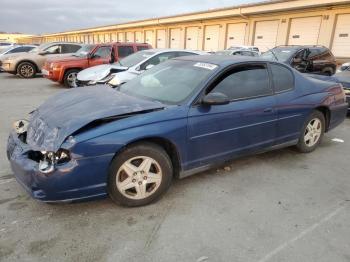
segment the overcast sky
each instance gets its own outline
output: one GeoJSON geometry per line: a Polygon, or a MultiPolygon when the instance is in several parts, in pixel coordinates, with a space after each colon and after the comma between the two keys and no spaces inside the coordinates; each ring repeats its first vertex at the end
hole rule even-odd
{"type": "Polygon", "coordinates": [[[49,0],[0,0],[0,31],[11,32],[33,33],[37,34],[66,31],[69,30],[113,24],[142,19],[151,18],[190,12],[237,5],[244,3],[258,2],[260,0],[125,0],[49,0]]]}

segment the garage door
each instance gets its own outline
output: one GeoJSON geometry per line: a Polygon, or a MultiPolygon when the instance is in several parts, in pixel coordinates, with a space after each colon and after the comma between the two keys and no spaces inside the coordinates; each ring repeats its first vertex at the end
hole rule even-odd
{"type": "Polygon", "coordinates": [[[111,35],[107,33],[106,35],[105,33],[104,41],[107,42],[111,42],[110,36],[111,35]]]}
{"type": "Polygon", "coordinates": [[[119,32],[117,35],[119,43],[120,42],[125,42],[125,34],[123,32],[119,32]]]}
{"type": "Polygon", "coordinates": [[[160,29],[162,30],[157,30],[157,48],[166,48],[166,30],[160,29]]]}
{"type": "Polygon", "coordinates": [[[291,45],[316,45],[318,42],[319,35],[321,22],[321,18],[319,15],[318,17],[296,18],[291,20],[291,22],[289,38],[288,44],[291,45]]]}
{"type": "Polygon", "coordinates": [[[265,21],[257,22],[256,24],[254,41],[254,45],[258,47],[261,51],[266,51],[276,46],[278,30],[279,28],[279,20],[274,20],[272,21],[265,21]]]}
{"type": "Polygon", "coordinates": [[[134,32],[127,32],[126,37],[126,42],[134,42],[134,32]]]}
{"type": "Polygon", "coordinates": [[[343,15],[339,15],[337,21],[334,37],[332,48],[332,51],[336,57],[350,57],[350,14],[345,14],[343,15]]]}
{"type": "Polygon", "coordinates": [[[170,29],[170,48],[181,48],[181,29],[177,28],[175,29],[170,29]]]}
{"type": "Polygon", "coordinates": [[[219,48],[219,32],[220,28],[219,25],[214,25],[210,26],[206,26],[205,29],[205,37],[204,46],[204,50],[209,51],[217,51],[219,48]]]}
{"type": "Polygon", "coordinates": [[[246,32],[247,24],[245,23],[238,23],[236,24],[228,24],[227,29],[227,34],[226,47],[228,48],[232,46],[240,45],[244,45],[245,41],[246,32]]]}
{"type": "Polygon", "coordinates": [[[117,38],[117,34],[116,33],[112,33],[111,35],[112,37],[111,41],[113,42],[117,42],[118,41],[117,38]]]}
{"type": "Polygon", "coordinates": [[[135,42],[139,43],[143,42],[142,37],[142,32],[138,31],[139,32],[135,32],[135,42]]]}
{"type": "Polygon", "coordinates": [[[153,32],[152,30],[149,30],[145,31],[145,43],[147,43],[153,46],[154,46],[153,32]]]}
{"type": "Polygon", "coordinates": [[[193,50],[198,50],[199,48],[199,27],[189,27],[187,28],[186,29],[186,38],[185,45],[186,49],[193,50]]]}

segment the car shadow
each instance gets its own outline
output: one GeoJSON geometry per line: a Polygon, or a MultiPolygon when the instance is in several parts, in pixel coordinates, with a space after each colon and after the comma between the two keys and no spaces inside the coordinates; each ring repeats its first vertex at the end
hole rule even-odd
{"type": "MultiPolygon", "coordinates": [[[[300,153],[292,147],[271,151],[254,155],[239,158],[216,165],[207,170],[182,179],[174,179],[173,183],[169,190],[159,201],[144,207],[130,208],[117,205],[107,197],[103,199],[88,201],[49,204],[33,200],[29,195],[24,201],[34,209],[32,212],[51,212],[52,216],[59,215],[76,216],[86,213],[93,214],[116,212],[129,215],[146,210],[152,210],[149,212],[156,212],[157,210],[170,205],[177,200],[179,195],[181,196],[184,192],[198,183],[203,183],[203,180],[210,181],[221,175],[227,175],[234,176],[252,166],[257,166],[269,163],[280,169],[289,170],[293,172],[296,168],[307,169],[309,168],[304,160],[307,154],[300,153]]],[[[326,136],[319,149],[329,148],[338,145],[332,141],[330,137],[326,136]]],[[[11,176],[10,174],[7,178],[11,176]]]]}

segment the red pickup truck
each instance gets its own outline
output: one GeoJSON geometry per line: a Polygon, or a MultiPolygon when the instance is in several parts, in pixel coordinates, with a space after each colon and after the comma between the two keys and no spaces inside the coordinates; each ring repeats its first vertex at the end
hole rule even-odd
{"type": "Polygon", "coordinates": [[[96,65],[112,63],[116,62],[120,59],[138,51],[152,48],[149,44],[141,43],[128,43],[114,42],[116,43],[90,44],[85,45],[74,54],[72,56],[61,58],[54,58],[46,61],[41,71],[44,77],[56,82],[58,82],[69,88],[76,86],[76,77],[78,72],[89,67],[96,66],[96,65]]]}

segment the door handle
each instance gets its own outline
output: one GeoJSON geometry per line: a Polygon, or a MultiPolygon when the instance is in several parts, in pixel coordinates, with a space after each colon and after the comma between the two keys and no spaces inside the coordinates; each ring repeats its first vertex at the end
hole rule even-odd
{"type": "Polygon", "coordinates": [[[267,108],[262,111],[265,113],[270,113],[274,111],[273,108],[267,108]]]}

